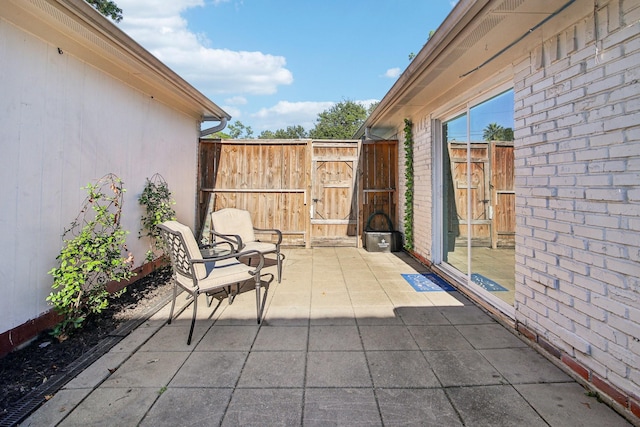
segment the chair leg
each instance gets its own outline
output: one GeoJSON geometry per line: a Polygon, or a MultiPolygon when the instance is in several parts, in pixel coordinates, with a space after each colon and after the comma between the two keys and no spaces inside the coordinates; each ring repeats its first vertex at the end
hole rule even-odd
{"type": "Polygon", "coordinates": [[[276,253],[277,261],[277,267],[278,279],[278,283],[281,283],[282,265],[282,259],[279,248],[276,253]]]}
{"type": "Polygon", "coordinates": [[[256,297],[257,317],[257,323],[260,324],[261,318],[261,286],[259,280],[258,280],[255,287],[256,293],[256,297]]]}
{"type": "Polygon", "coordinates": [[[228,297],[228,301],[229,305],[233,304],[236,294],[237,293],[232,292],[232,285],[230,285],[225,288],[225,292],[226,292],[228,297]]]}
{"type": "Polygon", "coordinates": [[[267,274],[271,277],[267,283],[267,286],[264,287],[264,292],[262,292],[262,276],[256,277],[256,283],[255,287],[256,291],[257,319],[257,323],[260,324],[261,322],[264,310],[267,300],[269,285],[274,279],[274,275],[270,273],[267,274]]]}
{"type": "Polygon", "coordinates": [[[170,311],[169,319],[168,320],[168,324],[172,324],[171,323],[173,316],[175,306],[177,295],[177,285],[174,280],[173,296],[172,303],[170,311]]]}
{"type": "Polygon", "coordinates": [[[191,325],[187,342],[187,345],[190,345],[196,319],[197,307],[197,302],[198,296],[194,294],[193,297],[193,312],[191,325]]]}

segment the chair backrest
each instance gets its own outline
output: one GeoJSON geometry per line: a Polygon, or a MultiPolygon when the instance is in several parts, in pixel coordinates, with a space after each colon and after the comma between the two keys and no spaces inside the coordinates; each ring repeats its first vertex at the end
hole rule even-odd
{"type": "MultiPolygon", "coordinates": [[[[189,260],[192,259],[201,259],[201,254],[198,245],[190,228],[187,226],[176,221],[166,221],[158,226],[163,232],[166,244],[171,258],[172,264],[177,273],[187,277],[192,277],[189,260]]],[[[194,271],[197,279],[204,279],[207,275],[206,267],[202,264],[194,264],[194,271]]]]}
{"type": "Polygon", "coordinates": [[[250,213],[247,211],[234,208],[225,208],[211,213],[212,226],[214,231],[221,234],[228,234],[239,235],[243,242],[252,242],[256,240],[250,213]]]}

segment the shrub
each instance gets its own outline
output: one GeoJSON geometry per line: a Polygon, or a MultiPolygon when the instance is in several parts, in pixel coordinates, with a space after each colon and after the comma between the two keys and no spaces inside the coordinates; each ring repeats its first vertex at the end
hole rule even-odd
{"type": "Polygon", "coordinates": [[[171,193],[165,180],[160,174],[154,174],[151,179],[147,178],[145,187],[138,200],[140,204],[145,207],[145,215],[141,217],[142,227],[139,233],[139,238],[146,237],[150,237],[150,248],[146,255],[147,262],[153,261],[156,252],[163,249],[163,244],[161,235],[157,225],[165,221],[171,220],[175,220],[175,211],[172,206],[176,204],[171,198],[171,193]]]}
{"type": "Polygon", "coordinates": [[[88,194],[80,213],[63,235],[64,246],[57,258],[60,262],[59,266],[49,271],[54,280],[52,288],[58,291],[50,294],[47,299],[64,318],[54,329],[52,334],[62,341],[75,329],[79,328],[90,313],[99,313],[108,307],[109,294],[106,289],[107,282],[128,280],[132,275],[133,255],[123,256],[126,251],[126,235],[129,233],[121,228],[120,222],[124,189],[122,181],[116,175],[110,174],[84,188],[88,194]]]}

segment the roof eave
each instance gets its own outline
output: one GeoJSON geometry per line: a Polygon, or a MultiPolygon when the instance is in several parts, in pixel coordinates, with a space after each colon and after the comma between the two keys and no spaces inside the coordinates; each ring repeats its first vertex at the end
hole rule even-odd
{"type": "Polygon", "coordinates": [[[452,41],[464,27],[491,0],[460,0],[412,61],[359,129],[354,137],[359,139],[365,135],[365,130],[374,126],[377,119],[384,115],[391,106],[408,91],[411,83],[417,80],[419,76],[452,41]]]}
{"type": "Polygon", "coordinates": [[[564,21],[574,20],[577,13],[590,11],[588,0],[564,0],[559,4],[557,0],[535,0],[520,2],[505,0],[461,0],[430,39],[358,131],[356,138],[368,133],[387,139],[396,136],[403,119],[417,120],[419,114],[424,114],[425,108],[446,105],[465,92],[473,91],[477,93],[495,89],[510,80],[513,70],[513,60],[519,55],[526,55],[543,41],[545,34],[561,31],[564,21]]]}
{"type": "Polygon", "coordinates": [[[83,0],[6,0],[0,12],[0,16],[42,39],[59,47],[62,52],[72,54],[144,93],[156,100],[199,119],[206,116],[229,120],[231,116],[196,89],[83,0]]]}

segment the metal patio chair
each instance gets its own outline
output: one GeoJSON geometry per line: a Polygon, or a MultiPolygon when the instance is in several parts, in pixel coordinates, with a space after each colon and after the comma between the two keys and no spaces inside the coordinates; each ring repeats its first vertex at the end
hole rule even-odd
{"type": "Polygon", "coordinates": [[[268,289],[266,285],[264,294],[261,298],[261,270],[264,264],[264,257],[257,251],[249,251],[237,252],[231,249],[222,251],[220,255],[204,258],[193,234],[189,227],[176,221],[167,221],[158,225],[169,253],[173,270],[174,290],[173,299],[168,322],[170,324],[172,320],[179,287],[186,291],[193,300],[193,314],[187,344],[190,345],[196,319],[198,296],[202,294],[206,295],[207,303],[210,307],[214,298],[218,299],[218,306],[227,295],[231,304],[235,295],[239,292],[241,283],[251,280],[255,281],[257,313],[257,322],[260,324],[268,289]],[[260,258],[257,266],[251,267],[237,259],[242,256],[248,256],[260,258]],[[237,285],[236,292],[232,291],[233,285],[237,285]]]}
{"type": "Polygon", "coordinates": [[[278,282],[281,282],[283,254],[279,251],[282,240],[282,234],[280,230],[276,229],[266,229],[254,228],[249,211],[233,208],[224,208],[211,213],[211,233],[214,241],[225,241],[230,242],[235,246],[237,251],[257,251],[263,255],[270,254],[275,254],[276,256],[278,282]],[[261,241],[256,238],[256,234],[268,234],[277,236],[277,241],[261,241]]]}

